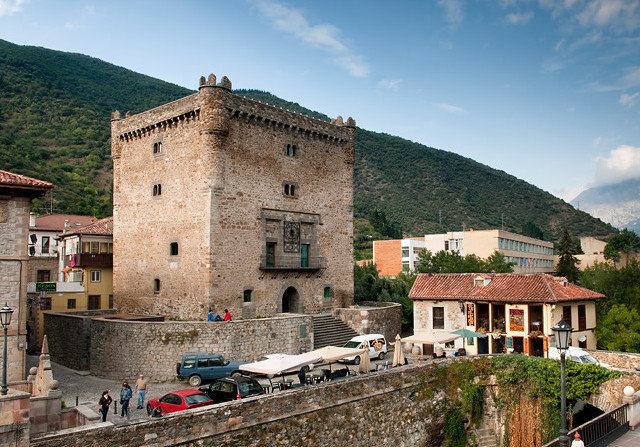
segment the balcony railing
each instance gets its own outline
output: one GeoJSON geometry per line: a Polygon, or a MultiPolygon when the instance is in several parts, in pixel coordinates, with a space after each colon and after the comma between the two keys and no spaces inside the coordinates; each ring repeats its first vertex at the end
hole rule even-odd
{"type": "Polygon", "coordinates": [[[81,254],[67,255],[64,256],[64,267],[111,267],[113,264],[113,254],[109,253],[92,254],[90,253],[79,253],[81,254]]]}
{"type": "MultiPolygon", "coordinates": [[[[603,414],[592,420],[568,432],[570,442],[575,432],[579,432],[585,447],[603,447],[608,445],[628,431],[629,431],[628,408],[628,404],[624,404],[607,413],[603,414]]],[[[559,445],[559,441],[557,438],[552,441],[542,447],[555,447],[559,445]]]]}
{"type": "Polygon", "coordinates": [[[323,257],[308,257],[307,266],[303,267],[302,264],[300,254],[296,253],[297,254],[289,254],[276,256],[274,265],[267,264],[267,258],[265,254],[260,257],[260,270],[274,270],[311,271],[326,268],[326,259],[323,257]]]}

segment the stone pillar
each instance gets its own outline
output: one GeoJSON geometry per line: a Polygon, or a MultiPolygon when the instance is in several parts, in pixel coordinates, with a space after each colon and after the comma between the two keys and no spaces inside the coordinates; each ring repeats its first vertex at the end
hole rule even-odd
{"type": "Polygon", "coordinates": [[[9,389],[8,394],[4,396],[0,396],[0,445],[8,447],[29,447],[29,429],[30,425],[29,420],[30,394],[12,389],[9,389]]]}
{"type": "Polygon", "coordinates": [[[625,388],[625,394],[622,399],[623,404],[628,404],[628,416],[630,428],[634,431],[640,424],[640,390],[632,394],[628,395],[625,388]]]}

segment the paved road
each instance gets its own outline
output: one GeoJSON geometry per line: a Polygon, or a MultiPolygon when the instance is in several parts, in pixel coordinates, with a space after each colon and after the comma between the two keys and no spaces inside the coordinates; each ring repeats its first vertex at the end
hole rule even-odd
{"type": "MultiPolygon", "coordinates": [[[[117,425],[126,424],[127,420],[118,414],[114,414],[114,404],[117,404],[118,413],[120,412],[119,395],[122,383],[114,380],[100,378],[62,366],[51,361],[54,379],[58,380],[63,395],[62,399],[68,407],[75,406],[77,400],[79,405],[86,405],[98,413],[98,401],[103,391],[109,390],[114,402],[111,407],[107,420],[117,425]]],[[[190,387],[186,381],[181,381],[177,381],[150,384],[146,400],[158,398],[171,391],[190,387]]],[[[137,409],[137,397],[134,392],[130,408],[130,421],[137,421],[149,418],[145,409],[137,409]]],[[[38,366],[38,356],[32,355],[27,357],[27,367],[38,366]]],[[[130,377],[129,383],[133,390],[137,377],[130,377]]],[[[339,363],[332,365],[333,370],[343,368],[344,364],[339,363]]],[[[267,378],[258,380],[264,385],[269,383],[267,378]]],[[[328,367],[325,365],[313,370],[320,374],[320,369],[328,367]]],[[[354,370],[359,367],[349,364],[350,369],[354,370]]],[[[293,376],[294,383],[299,381],[293,376]]]]}
{"type": "Polygon", "coordinates": [[[638,430],[628,432],[624,435],[609,445],[609,447],[636,447],[640,446],[640,429],[636,429],[638,430]]]}

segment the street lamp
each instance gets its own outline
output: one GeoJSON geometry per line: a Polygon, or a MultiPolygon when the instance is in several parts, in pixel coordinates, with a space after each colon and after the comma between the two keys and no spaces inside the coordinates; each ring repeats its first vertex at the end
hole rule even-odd
{"type": "Polygon", "coordinates": [[[9,307],[7,303],[5,303],[5,306],[0,309],[0,324],[2,325],[4,332],[4,340],[3,363],[3,374],[2,385],[0,389],[0,395],[6,395],[8,391],[7,382],[7,334],[8,328],[11,322],[12,313],[14,312],[12,308],[9,307]]]}
{"type": "Polygon", "coordinates": [[[574,329],[562,319],[561,321],[551,328],[554,334],[556,347],[560,355],[561,367],[561,427],[559,433],[559,447],[568,447],[569,442],[567,426],[566,425],[566,384],[565,361],[566,352],[569,347],[571,333],[574,329]]]}

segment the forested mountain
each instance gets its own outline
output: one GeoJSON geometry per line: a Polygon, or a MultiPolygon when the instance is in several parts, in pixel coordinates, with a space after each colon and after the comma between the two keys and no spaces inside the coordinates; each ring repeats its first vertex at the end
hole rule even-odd
{"type": "MultiPolygon", "coordinates": [[[[137,73],[87,56],[27,46],[20,46],[0,40],[0,168],[54,182],[53,211],[103,216],[111,214],[111,162],[109,155],[110,112],[114,110],[138,112],[189,94],[191,90],[137,73]]],[[[519,232],[526,223],[532,222],[542,229],[547,238],[555,238],[565,224],[574,235],[604,235],[612,232],[613,228],[532,185],[507,174],[453,153],[435,149],[390,135],[357,129],[354,211],[357,218],[366,218],[373,209],[382,210],[391,221],[398,222],[405,234],[418,235],[442,230],[451,231],[467,228],[482,229],[500,227],[503,216],[505,229],[519,232]]],[[[258,90],[235,90],[239,94],[321,119],[326,116],[258,90]]],[[[42,208],[50,206],[48,199],[36,205],[42,208]]],[[[195,73],[194,84],[200,74],[195,73]]]]}

